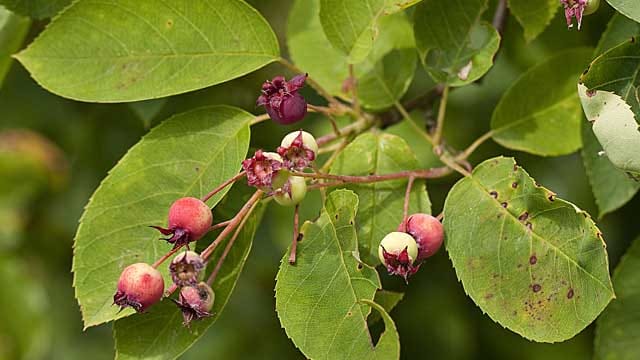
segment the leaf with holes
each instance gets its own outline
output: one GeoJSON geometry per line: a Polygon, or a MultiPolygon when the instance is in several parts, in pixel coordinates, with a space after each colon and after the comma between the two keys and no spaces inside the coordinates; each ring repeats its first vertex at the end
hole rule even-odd
{"type": "MultiPolygon", "coordinates": [[[[378,265],[378,246],[383,237],[391,231],[395,231],[402,220],[403,213],[404,197],[408,180],[403,179],[369,184],[350,184],[345,187],[356,192],[359,198],[359,209],[356,224],[358,231],[362,260],[370,264],[378,265]]],[[[380,175],[419,168],[415,155],[411,149],[404,140],[394,135],[381,133],[366,133],[359,136],[344,149],[337,157],[331,169],[331,174],[354,175],[380,175]]],[[[431,206],[424,181],[420,180],[415,182],[411,192],[410,213],[431,213],[431,206]]]]}
{"type": "Polygon", "coordinates": [[[539,185],[511,158],[498,157],[485,161],[474,169],[472,175],[461,180],[452,188],[445,202],[444,217],[447,250],[465,290],[478,306],[496,322],[528,339],[540,342],[558,342],[571,338],[588,326],[603,310],[614,296],[608,269],[608,259],[602,235],[588,214],[570,203],[556,197],[554,193],[539,185]]]}
{"type": "Polygon", "coordinates": [[[416,9],[414,16],[414,29],[417,47],[422,61],[429,74],[438,82],[444,82],[451,86],[461,86],[474,82],[487,72],[493,64],[493,58],[499,47],[500,37],[496,30],[490,25],[481,21],[481,16],[487,7],[487,0],[469,0],[452,2],[447,0],[432,0],[421,3],[416,9]]]}
{"type": "Polygon", "coordinates": [[[301,229],[302,239],[297,249],[297,261],[295,265],[289,265],[287,252],[282,259],[276,285],[276,309],[282,326],[298,348],[309,358],[340,359],[344,358],[365,359],[376,358],[399,359],[399,343],[395,326],[382,307],[372,302],[381,282],[374,268],[360,262],[358,258],[358,241],[354,225],[359,199],[352,191],[338,190],[329,194],[323,211],[315,222],[306,222],[301,229]],[[372,342],[366,319],[372,308],[376,309],[383,317],[386,329],[375,347],[372,342]]]}
{"type": "MultiPolygon", "coordinates": [[[[263,213],[264,206],[258,206],[254,211],[240,233],[224,262],[212,286],[215,294],[214,306],[211,312],[213,316],[192,323],[189,329],[184,327],[181,313],[174,303],[167,299],[154,306],[145,314],[136,315],[115,321],[114,328],[114,337],[116,345],[116,356],[117,360],[152,359],[175,359],[189,348],[216,322],[229,299],[251,249],[252,241],[263,213]]],[[[232,218],[242,206],[243,202],[237,200],[243,197],[236,184],[226,199],[215,208],[216,212],[223,214],[225,218],[232,218]],[[230,204],[227,199],[235,200],[230,204]]],[[[216,264],[225,246],[219,246],[212,256],[212,264],[216,264]]],[[[249,187],[243,186],[242,191],[246,194],[249,187]]],[[[212,266],[207,268],[207,275],[213,270],[212,266]]],[[[244,201],[248,200],[245,194],[244,201]]]]}
{"type": "Polygon", "coordinates": [[[20,48],[27,33],[31,22],[27,19],[16,15],[5,9],[0,6],[0,88],[4,79],[10,68],[12,62],[11,55],[20,48]]]}
{"type": "Polygon", "coordinates": [[[17,55],[18,59],[44,88],[58,95],[77,100],[95,102],[124,102],[163,97],[203,88],[242,76],[278,59],[279,49],[276,37],[269,25],[257,11],[241,0],[211,0],[207,1],[171,0],[129,1],[125,0],[77,1],[53,21],[28,48],[17,55]]]}
{"type": "Polygon", "coordinates": [[[37,19],[42,19],[50,17],[56,14],[72,2],[69,0],[0,0],[0,5],[4,6],[8,9],[18,14],[31,17],[37,19]]]}
{"type": "Polygon", "coordinates": [[[524,36],[526,41],[528,42],[533,40],[545,30],[553,18],[559,8],[558,4],[559,0],[543,0],[539,1],[521,0],[508,0],[509,9],[524,29],[524,36]]]}
{"type": "Polygon", "coordinates": [[[504,94],[494,111],[491,122],[494,140],[507,148],[545,156],[555,156],[572,153],[581,148],[581,130],[582,112],[580,108],[580,102],[575,90],[575,84],[578,77],[591,57],[593,50],[588,48],[578,48],[558,53],[524,73],[504,94]]]}
{"type": "Polygon", "coordinates": [[[632,0],[607,0],[608,3],[620,13],[637,22],[640,22],[640,3],[632,0]]]}
{"type": "MultiPolygon", "coordinates": [[[[249,141],[249,124],[253,116],[239,109],[225,106],[214,106],[194,110],[174,116],[152,130],[133,147],[110,172],[92,196],[81,219],[75,240],[73,267],[76,296],[80,305],[85,327],[89,327],[132,314],[129,309],[117,315],[118,309],[112,305],[112,298],[116,283],[122,269],[131,263],[142,262],[152,263],[172,247],[158,240],[160,234],[149,225],[166,225],[167,211],[172,202],[180,197],[189,196],[202,197],[211,189],[237,173],[248,149],[249,141]]],[[[215,196],[207,203],[211,206],[217,204],[227,191],[223,191],[215,196]]],[[[218,215],[214,213],[214,219],[219,219],[218,215]]],[[[165,268],[165,279],[169,278],[165,268]]]]}
{"type": "Polygon", "coordinates": [[[640,276],[640,237],[633,242],[633,243],[616,268],[613,280],[618,296],[604,312],[597,322],[595,345],[595,359],[600,360],[612,359],[623,360],[630,360],[637,359],[640,346],[640,316],[640,276]]]}
{"type": "MultiPolygon", "coordinates": [[[[374,302],[382,306],[387,313],[390,313],[401,300],[403,299],[405,294],[401,292],[396,292],[382,289],[376,292],[374,302]]],[[[382,316],[380,312],[372,312],[368,317],[367,321],[370,326],[376,323],[382,319],[382,316]]]]}

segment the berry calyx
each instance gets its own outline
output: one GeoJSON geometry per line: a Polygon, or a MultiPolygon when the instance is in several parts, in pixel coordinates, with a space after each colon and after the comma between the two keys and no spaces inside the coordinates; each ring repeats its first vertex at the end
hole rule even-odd
{"type": "Polygon", "coordinates": [[[243,161],[242,166],[247,175],[248,185],[256,187],[264,191],[270,191],[276,177],[284,167],[282,158],[279,154],[271,152],[264,152],[260,149],[255,152],[254,156],[243,161]]]}
{"type": "Polygon", "coordinates": [[[178,300],[173,300],[178,306],[182,312],[183,316],[183,324],[188,327],[192,321],[201,319],[207,317],[212,316],[211,310],[213,306],[215,298],[215,294],[209,285],[203,282],[201,282],[196,285],[183,287],[180,292],[178,300]]]}
{"type": "Polygon", "coordinates": [[[397,275],[403,277],[407,282],[409,276],[413,275],[418,270],[420,265],[413,266],[414,262],[417,258],[418,254],[418,246],[415,240],[409,234],[402,232],[391,232],[384,237],[381,242],[378,250],[379,260],[385,265],[390,275],[397,275]]]}
{"type": "Polygon", "coordinates": [[[421,261],[435,254],[440,248],[444,239],[444,229],[441,222],[437,218],[427,214],[420,213],[409,216],[405,224],[404,222],[400,224],[398,231],[405,231],[413,237],[418,246],[418,252],[417,261],[421,261]]]}
{"type": "Polygon", "coordinates": [[[186,251],[174,257],[169,267],[173,282],[179,286],[192,286],[197,284],[199,274],[204,268],[204,261],[200,255],[193,251],[186,251]]]}
{"type": "Polygon", "coordinates": [[[164,290],[164,281],[159,271],[146,263],[135,263],[125,268],[121,274],[117,286],[117,290],[114,296],[114,304],[120,306],[121,310],[127,307],[131,307],[138,312],[143,312],[150,306],[157,302],[162,298],[164,290]]]}
{"type": "Polygon", "coordinates": [[[316,140],[310,133],[300,130],[287,134],[283,139],[280,146],[277,150],[278,154],[282,156],[286,168],[291,169],[301,170],[309,166],[315,159],[318,152],[318,146],[316,140]]]}
{"type": "Polygon", "coordinates": [[[283,186],[275,191],[274,196],[274,200],[279,204],[283,206],[293,206],[299,204],[303,200],[306,195],[307,189],[307,185],[305,180],[303,177],[295,176],[290,176],[283,186]]]}
{"type": "Polygon", "coordinates": [[[177,200],[172,204],[169,210],[168,221],[168,228],[164,228],[157,226],[151,226],[158,230],[164,235],[170,235],[170,238],[163,239],[174,245],[174,249],[178,247],[200,239],[209,231],[213,221],[211,209],[205,203],[199,199],[191,197],[185,197],[177,200]]]}
{"type": "Polygon", "coordinates": [[[578,26],[578,30],[581,30],[582,19],[584,15],[589,15],[593,13],[598,9],[601,0],[560,0],[564,7],[567,24],[569,28],[573,28],[573,19],[575,16],[578,26]]]}
{"type": "Polygon", "coordinates": [[[288,82],[283,76],[276,76],[270,81],[263,83],[261,91],[262,93],[257,100],[256,106],[264,106],[271,119],[278,123],[285,125],[294,123],[303,119],[307,112],[307,104],[305,99],[298,92],[304,85],[308,74],[302,74],[294,77],[288,82]]]}

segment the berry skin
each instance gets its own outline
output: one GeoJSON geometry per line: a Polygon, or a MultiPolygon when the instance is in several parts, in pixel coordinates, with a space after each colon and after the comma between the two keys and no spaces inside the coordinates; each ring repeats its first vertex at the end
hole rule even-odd
{"type": "Polygon", "coordinates": [[[201,282],[194,286],[187,286],[182,288],[179,295],[179,300],[173,300],[179,307],[183,314],[183,324],[188,327],[192,321],[201,319],[212,315],[210,312],[213,306],[215,298],[215,294],[209,285],[203,282],[201,282]]]}
{"type": "Polygon", "coordinates": [[[168,228],[164,228],[156,226],[151,226],[158,230],[164,235],[172,235],[167,239],[163,239],[174,245],[174,249],[178,247],[200,239],[209,231],[213,221],[211,209],[205,203],[199,199],[191,197],[185,197],[177,200],[172,204],[169,210],[168,221],[168,228]]]}
{"type": "Polygon", "coordinates": [[[305,180],[303,177],[295,176],[290,176],[288,180],[280,189],[276,190],[274,196],[274,200],[279,204],[283,206],[293,206],[299,204],[303,200],[306,195],[307,189],[307,185],[305,180]]]}
{"type": "Polygon", "coordinates": [[[145,263],[135,263],[125,268],[121,274],[117,286],[117,291],[114,296],[114,304],[119,306],[123,309],[130,306],[138,312],[143,312],[149,307],[161,299],[164,291],[164,281],[160,272],[151,266],[145,263]]]}
{"type": "Polygon", "coordinates": [[[204,268],[204,261],[200,255],[193,251],[186,251],[174,257],[169,267],[173,282],[179,286],[193,286],[197,284],[199,274],[204,268]]]}
{"type": "Polygon", "coordinates": [[[418,270],[420,265],[414,267],[413,265],[418,255],[418,246],[415,240],[409,234],[402,232],[393,232],[386,235],[381,242],[378,251],[379,259],[391,275],[398,275],[402,277],[407,281],[409,276],[413,275],[418,270]]]}
{"type": "Polygon", "coordinates": [[[598,9],[600,5],[600,0],[588,0],[587,3],[585,10],[583,15],[590,15],[596,12],[598,9]]]}
{"type": "Polygon", "coordinates": [[[318,146],[316,140],[310,133],[301,130],[290,133],[283,138],[281,145],[277,150],[284,160],[285,167],[289,169],[301,170],[309,166],[315,159],[318,152],[318,146]]]}
{"type": "Polygon", "coordinates": [[[262,85],[261,94],[257,101],[257,106],[263,106],[273,121],[285,125],[294,123],[303,119],[307,112],[307,104],[305,99],[298,92],[304,85],[308,74],[302,74],[296,76],[289,81],[285,81],[284,76],[276,76],[271,81],[267,81],[262,85]]]}
{"type": "MultiPolygon", "coordinates": [[[[417,261],[421,261],[433,255],[438,251],[442,244],[444,239],[444,229],[441,222],[436,218],[427,214],[418,213],[410,216],[407,220],[406,225],[406,232],[414,238],[418,245],[418,252],[417,261]]],[[[398,231],[403,231],[405,228],[405,224],[404,222],[399,225],[398,231]]]]}

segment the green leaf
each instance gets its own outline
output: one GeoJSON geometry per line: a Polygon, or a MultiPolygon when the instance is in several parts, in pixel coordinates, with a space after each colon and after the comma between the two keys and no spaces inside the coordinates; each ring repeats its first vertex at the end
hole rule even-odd
{"type": "Polygon", "coordinates": [[[462,2],[453,2],[445,0],[431,0],[422,3],[416,9],[414,16],[414,29],[417,47],[424,65],[429,74],[438,82],[444,82],[452,86],[461,86],[474,82],[487,72],[493,64],[493,58],[499,47],[500,37],[496,30],[489,24],[481,22],[481,16],[487,7],[487,0],[469,0],[462,2]]]}
{"type": "MultiPolygon", "coordinates": [[[[116,282],[123,268],[134,262],[153,262],[170,249],[169,244],[159,241],[159,233],[149,225],[166,225],[166,213],[171,203],[179,197],[192,196],[201,197],[211,189],[236,174],[247,152],[249,143],[249,124],[254,116],[239,109],[225,106],[213,106],[194,110],[174,116],[152,130],[122,158],[103,181],[90,200],[81,219],[75,240],[73,267],[76,296],[80,305],[85,327],[93,326],[121,317],[130,315],[133,311],[124,311],[117,316],[118,309],[111,305],[116,282]]],[[[207,203],[214,207],[227,191],[223,191],[215,196],[207,203]]],[[[168,279],[168,270],[164,269],[165,279],[168,279]]]]}
{"type": "Polygon", "coordinates": [[[627,17],[632,19],[637,22],[640,22],[640,3],[630,0],[607,0],[608,3],[619,12],[627,17]]]}
{"type": "Polygon", "coordinates": [[[599,217],[616,210],[633,198],[640,188],[640,182],[635,181],[629,177],[626,173],[614,166],[603,151],[601,146],[593,132],[591,127],[587,122],[583,122],[583,143],[582,156],[587,175],[599,210],[599,217]]]}
{"type": "Polygon", "coordinates": [[[640,283],[640,238],[637,238],[633,243],[616,268],[613,279],[618,297],[607,308],[597,322],[595,345],[595,360],[610,360],[637,359],[640,342],[640,336],[638,336],[640,329],[640,283]]]}
{"type": "Polygon", "coordinates": [[[338,190],[331,193],[319,218],[314,222],[305,222],[301,231],[303,237],[297,249],[297,263],[290,266],[287,253],[282,259],[276,285],[276,308],[281,323],[287,334],[307,358],[346,359],[399,358],[399,344],[395,327],[382,308],[371,301],[380,287],[380,281],[374,268],[360,262],[358,256],[358,243],[354,223],[358,206],[358,198],[352,191],[338,190]],[[370,306],[380,311],[386,324],[386,330],[375,348],[367,327],[366,319],[370,311],[370,306]]]}
{"type": "Polygon", "coordinates": [[[18,14],[31,17],[31,18],[40,19],[51,17],[56,14],[72,2],[69,0],[0,0],[0,5],[4,6],[8,9],[18,14]]]}
{"type": "Polygon", "coordinates": [[[29,19],[18,16],[0,6],[0,89],[4,79],[10,68],[12,62],[11,55],[19,49],[28,31],[30,24],[29,19]]]}
{"type": "MultiPolygon", "coordinates": [[[[362,260],[369,264],[378,264],[378,246],[383,237],[388,233],[396,230],[402,219],[403,213],[404,197],[406,190],[407,181],[403,179],[369,184],[351,184],[345,187],[352,190],[359,196],[359,209],[356,221],[362,260]]],[[[396,136],[382,133],[366,133],[359,136],[344,149],[337,157],[330,171],[332,174],[351,175],[378,175],[418,169],[418,163],[411,149],[404,140],[396,136]]],[[[415,182],[411,192],[410,213],[431,213],[431,206],[427,192],[425,182],[421,180],[415,182]]]]}
{"type": "MultiPolygon", "coordinates": [[[[354,72],[358,82],[358,94],[363,106],[375,110],[383,109],[391,106],[403,96],[412,81],[416,66],[415,46],[411,24],[403,12],[380,18],[377,33],[379,34],[370,52],[361,62],[354,66],[354,72]]],[[[333,48],[323,32],[319,16],[320,0],[297,0],[289,14],[287,35],[289,48],[293,61],[307,72],[333,95],[350,98],[350,94],[343,92],[342,85],[349,77],[348,56],[333,48]]]]}
{"type": "Polygon", "coordinates": [[[615,13],[609,22],[606,30],[601,37],[595,52],[596,55],[599,55],[622,43],[627,41],[631,38],[640,34],[640,24],[627,18],[619,13],[615,13]]]}
{"type": "Polygon", "coordinates": [[[58,95],[77,100],[95,102],[125,102],[169,96],[210,86],[242,76],[278,59],[279,49],[276,37],[266,20],[254,9],[241,0],[219,0],[201,1],[179,0],[170,1],[158,0],[139,1],[113,0],[100,1],[85,0],[76,2],[53,21],[27,49],[16,56],[44,88],[58,95]]]}
{"type": "Polygon", "coordinates": [[[637,121],[630,107],[621,97],[614,93],[602,90],[590,93],[584,85],[579,84],[578,88],[585,115],[592,124],[594,132],[603,148],[606,155],[613,165],[637,178],[640,174],[640,153],[636,150],[640,149],[640,132],[637,121]]]}
{"type": "Polygon", "coordinates": [[[400,0],[369,0],[353,1],[331,0],[320,0],[320,21],[326,37],[330,43],[348,57],[348,63],[355,64],[362,62],[372,49],[378,33],[378,21],[384,16],[399,11],[420,1],[412,0],[408,1],[400,0]]]}
{"type": "MultiPolygon", "coordinates": [[[[148,313],[128,317],[116,321],[114,327],[114,337],[116,345],[116,359],[121,360],[148,359],[174,359],[178,357],[194,344],[218,319],[229,299],[248,256],[251,248],[253,239],[261,219],[264,206],[258,206],[251,215],[235,242],[218,273],[212,287],[215,293],[215,302],[212,310],[213,316],[192,323],[190,329],[184,328],[182,314],[173,302],[166,299],[151,308],[148,313]]],[[[223,202],[216,208],[216,212],[225,212],[227,219],[231,217],[241,208],[241,204],[232,206],[234,211],[219,208],[229,206],[223,202]]],[[[219,246],[211,257],[212,261],[206,272],[210,273],[225,246],[219,246]]],[[[229,196],[235,198],[236,194],[235,188],[229,196]]]]}
{"type": "Polygon", "coordinates": [[[579,99],[575,91],[576,80],[592,56],[592,49],[578,48],[558,53],[524,73],[504,94],[494,111],[491,123],[494,140],[505,147],[544,156],[556,156],[572,153],[581,147],[581,132],[580,127],[582,116],[579,99]]]}
{"type": "Polygon", "coordinates": [[[552,192],[540,186],[511,158],[498,157],[486,161],[476,167],[471,176],[460,180],[451,190],[445,203],[444,216],[447,250],[465,290],[478,306],[496,322],[528,339],[540,342],[555,342],[567,340],[581,331],[598,316],[614,296],[608,269],[608,259],[602,235],[588,214],[566,201],[556,198],[552,192]]]}
{"type": "Polygon", "coordinates": [[[437,155],[434,154],[432,145],[426,137],[426,128],[421,117],[422,117],[421,112],[417,111],[410,114],[411,116],[411,120],[406,119],[385,129],[387,133],[398,136],[405,140],[415,155],[419,164],[419,168],[426,169],[436,167],[443,166],[437,155]]]}
{"type": "MultiPolygon", "coordinates": [[[[378,304],[384,308],[385,312],[389,313],[404,297],[404,293],[385,290],[384,289],[376,292],[374,302],[378,304]]],[[[369,316],[367,320],[369,326],[376,323],[383,318],[380,312],[372,312],[369,316]]]]}
{"type": "Polygon", "coordinates": [[[528,0],[508,0],[509,9],[524,29],[524,37],[527,42],[529,42],[533,40],[545,30],[555,15],[559,6],[559,0],[553,0],[532,1],[528,0]]]}

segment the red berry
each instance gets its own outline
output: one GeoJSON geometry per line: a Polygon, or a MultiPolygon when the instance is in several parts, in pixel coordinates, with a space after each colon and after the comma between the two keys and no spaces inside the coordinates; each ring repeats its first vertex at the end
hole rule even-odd
{"type": "Polygon", "coordinates": [[[276,76],[270,81],[266,81],[262,86],[261,94],[257,101],[257,106],[264,106],[271,119],[281,124],[291,124],[303,119],[307,111],[307,104],[305,99],[297,91],[303,87],[308,74],[294,76],[288,83],[283,76],[276,76]]]}
{"type": "Polygon", "coordinates": [[[121,274],[117,286],[117,291],[114,297],[114,304],[118,305],[122,308],[130,307],[134,308],[137,312],[143,312],[150,306],[157,302],[162,298],[164,290],[164,281],[160,272],[151,266],[145,263],[135,263],[125,268],[121,274]]]}
{"type": "Polygon", "coordinates": [[[203,282],[201,282],[194,286],[187,286],[182,288],[179,296],[179,300],[173,300],[179,307],[183,314],[184,325],[188,326],[192,320],[198,320],[205,317],[211,316],[211,310],[214,304],[215,294],[209,285],[203,282]]]}
{"type": "Polygon", "coordinates": [[[213,221],[211,209],[205,203],[199,199],[191,197],[186,197],[176,200],[170,207],[168,218],[168,228],[164,228],[152,226],[165,235],[171,235],[171,237],[165,240],[170,243],[174,244],[174,248],[184,245],[202,238],[209,230],[213,221]]]}
{"type": "MultiPolygon", "coordinates": [[[[436,218],[427,214],[419,213],[411,215],[407,220],[406,227],[406,232],[410,234],[416,241],[418,245],[418,252],[417,261],[421,261],[435,254],[440,248],[444,239],[444,229],[442,223],[436,218]]],[[[399,227],[399,231],[404,231],[404,222],[399,227]]]]}

